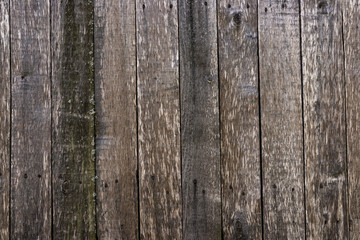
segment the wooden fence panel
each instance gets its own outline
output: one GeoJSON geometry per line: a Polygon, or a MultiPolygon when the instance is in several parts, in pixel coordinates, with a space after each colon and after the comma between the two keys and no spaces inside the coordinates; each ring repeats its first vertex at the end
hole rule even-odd
{"type": "Polygon", "coordinates": [[[51,125],[50,53],[50,5],[48,0],[31,1],[27,0],[11,0],[11,72],[12,96],[11,107],[12,111],[11,134],[11,239],[51,239],[51,125]]]}
{"type": "Polygon", "coordinates": [[[95,0],[95,79],[96,121],[97,181],[97,215],[98,235],[99,239],[137,239],[138,231],[138,213],[137,158],[137,131],[136,108],[136,57],[135,34],[135,0],[120,1],[95,0]]]}
{"type": "Polygon", "coordinates": [[[9,239],[9,213],[10,205],[9,207],[10,191],[10,85],[10,43],[9,0],[0,0],[0,73],[0,239],[9,239]]]}
{"type": "Polygon", "coordinates": [[[138,112],[138,150],[140,187],[139,185],[140,217],[140,239],[182,239],[181,167],[180,154],[180,116],[179,93],[179,65],[178,42],[178,18],[177,1],[159,0],[136,0],[137,51],[137,90],[138,112]]]}
{"type": "Polygon", "coordinates": [[[52,157],[53,177],[53,222],[54,230],[53,239],[96,239],[95,202],[95,185],[94,130],[94,90],[93,67],[93,6],[92,1],[84,0],[65,1],[59,0],[52,0],[52,7],[52,88],[53,122],[52,135],[53,141],[52,145],[53,153],[52,157]]]}
{"type": "Polygon", "coordinates": [[[183,200],[183,239],[220,239],[221,233],[221,200],[220,177],[220,148],[218,88],[218,74],[216,0],[204,1],[188,1],[180,0],[179,5],[179,28],[180,50],[180,71],[181,105],[182,186],[183,200]]]}
{"type": "Polygon", "coordinates": [[[263,194],[264,239],[305,239],[304,204],[303,146],[303,133],[301,87],[300,46],[299,5],[297,0],[282,2],[274,2],[269,0],[259,2],[259,30],[260,84],[262,148],[263,194]]]}
{"type": "Polygon", "coordinates": [[[360,32],[359,28],[360,20],[360,0],[348,0],[344,2],[343,18],[344,22],[343,23],[344,27],[343,31],[344,37],[345,70],[346,92],[346,108],[347,130],[348,179],[349,187],[348,191],[349,195],[349,218],[350,232],[349,239],[357,239],[360,235],[360,136],[359,132],[360,126],[360,86],[359,82],[360,78],[360,73],[359,69],[360,63],[360,32]]]}
{"type": "Polygon", "coordinates": [[[238,0],[229,2],[222,0],[219,3],[218,29],[219,35],[220,99],[222,170],[222,210],[224,239],[262,239],[262,224],[260,162],[259,105],[258,78],[258,61],[257,0],[250,1],[238,0]]]}
{"type": "Polygon", "coordinates": [[[304,97],[304,121],[306,173],[306,199],[307,239],[348,239],[348,221],[346,177],[346,146],[344,68],[344,63],[342,31],[342,1],[323,1],[317,2],[309,0],[303,0],[301,8],[303,73],[304,97]]]}

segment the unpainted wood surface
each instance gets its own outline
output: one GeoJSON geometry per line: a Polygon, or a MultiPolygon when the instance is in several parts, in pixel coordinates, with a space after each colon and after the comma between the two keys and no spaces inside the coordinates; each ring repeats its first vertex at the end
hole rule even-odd
{"type": "Polygon", "coordinates": [[[0,239],[9,239],[9,213],[10,205],[9,207],[10,191],[10,42],[9,1],[7,0],[0,0],[0,239]]]}
{"type": "Polygon", "coordinates": [[[50,5],[48,0],[30,1],[11,0],[11,26],[11,106],[12,113],[11,130],[11,239],[51,239],[51,105],[50,72],[50,5]]]}
{"type": "Polygon", "coordinates": [[[348,220],[346,174],[346,141],[344,63],[342,29],[342,7],[344,6],[342,1],[317,1],[303,0],[301,8],[302,38],[302,50],[304,109],[304,123],[306,174],[306,203],[307,239],[348,239],[348,220]]]}
{"type": "Polygon", "coordinates": [[[140,232],[140,239],[182,239],[181,173],[180,150],[180,125],[179,80],[178,25],[178,18],[177,1],[159,0],[151,0],[147,1],[136,0],[137,51],[137,83],[138,123],[139,182],[140,232]]]}
{"type": "Polygon", "coordinates": [[[345,2],[343,12],[343,24],[345,64],[346,106],[347,134],[348,179],[349,209],[349,213],[350,239],[356,239],[360,237],[360,133],[359,135],[360,129],[360,86],[359,82],[360,78],[360,32],[359,28],[360,20],[360,0],[349,0],[345,2]]]}
{"type": "Polygon", "coordinates": [[[98,235],[99,239],[137,239],[138,231],[137,172],[137,131],[136,108],[136,57],[135,34],[135,0],[118,1],[98,0],[95,3],[95,90],[96,112],[97,120],[96,124],[97,174],[97,211],[98,235]]]}
{"type": "Polygon", "coordinates": [[[219,9],[218,23],[219,39],[220,110],[221,122],[222,186],[222,210],[224,239],[261,239],[262,235],[260,163],[259,110],[258,71],[258,62],[257,1],[245,1],[241,0],[229,1],[220,0],[218,5],[219,9]]]}
{"type": "Polygon", "coordinates": [[[66,1],[58,0],[51,1],[52,7],[52,94],[53,116],[52,137],[53,203],[53,239],[96,239],[95,202],[95,185],[94,114],[93,44],[93,5],[91,1],[83,0],[66,1]]]}
{"type": "Polygon", "coordinates": [[[276,2],[268,0],[259,2],[259,32],[260,82],[262,155],[263,199],[264,239],[305,239],[304,202],[303,147],[302,118],[300,48],[299,2],[296,0],[276,2]]]}
{"type": "Polygon", "coordinates": [[[183,218],[183,239],[221,239],[221,208],[220,175],[220,147],[218,89],[218,67],[217,44],[216,1],[211,0],[206,2],[200,1],[179,1],[180,80],[181,94],[181,126],[182,168],[183,218]]]}

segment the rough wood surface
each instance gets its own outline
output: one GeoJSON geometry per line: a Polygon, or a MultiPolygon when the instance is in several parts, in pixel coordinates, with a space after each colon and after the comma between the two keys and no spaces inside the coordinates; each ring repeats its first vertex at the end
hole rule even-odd
{"type": "Polygon", "coordinates": [[[219,33],[220,96],[221,135],[222,171],[222,210],[224,239],[262,239],[261,200],[259,123],[258,82],[258,49],[257,16],[257,1],[238,0],[229,2],[222,0],[219,3],[218,29],[219,33]]]}
{"type": "Polygon", "coordinates": [[[297,0],[285,1],[287,2],[266,0],[259,3],[259,33],[260,83],[262,147],[263,191],[264,239],[305,239],[304,204],[303,144],[301,88],[300,45],[299,4],[297,0]]]}
{"type": "Polygon", "coordinates": [[[137,75],[138,111],[139,164],[140,190],[140,239],[182,239],[181,169],[180,152],[180,121],[179,88],[178,20],[177,1],[157,0],[151,0],[147,1],[137,0],[136,5],[137,45],[137,75]]]}
{"type": "Polygon", "coordinates": [[[10,191],[10,47],[9,6],[9,0],[0,0],[0,239],[9,239],[9,213],[10,205],[9,207],[10,191]]]}
{"type": "Polygon", "coordinates": [[[138,235],[138,229],[137,174],[137,136],[136,103],[136,59],[135,36],[135,1],[131,0],[121,1],[95,0],[95,86],[96,114],[97,118],[96,131],[97,167],[97,215],[98,235],[99,239],[136,239],[138,235]]]}
{"type": "Polygon", "coordinates": [[[12,111],[11,136],[11,239],[51,239],[51,125],[50,53],[50,5],[48,0],[30,1],[11,0],[11,56],[12,96],[11,107],[12,111]]]}
{"type": "Polygon", "coordinates": [[[304,110],[304,123],[306,174],[306,203],[307,239],[348,239],[348,222],[346,176],[346,148],[344,66],[342,31],[342,1],[320,1],[304,0],[301,7],[303,76],[304,110]]]}
{"type": "Polygon", "coordinates": [[[52,115],[53,119],[52,134],[53,141],[52,145],[53,191],[53,239],[96,239],[95,207],[95,184],[94,129],[94,90],[93,67],[93,6],[92,1],[84,0],[65,1],[59,0],[52,0],[52,99],[53,111],[52,115]]]}
{"type": "Polygon", "coordinates": [[[210,0],[205,3],[201,1],[179,1],[180,76],[181,98],[181,126],[182,168],[183,220],[183,239],[221,239],[221,201],[220,178],[220,152],[218,76],[216,1],[210,0]]]}
{"type": "Polygon", "coordinates": [[[360,73],[359,69],[360,63],[360,32],[359,28],[360,18],[360,0],[347,0],[344,5],[343,16],[343,23],[344,27],[343,31],[344,37],[345,63],[346,98],[347,139],[348,172],[349,194],[349,211],[350,239],[356,239],[360,237],[360,105],[360,86],[359,82],[360,78],[360,73]]]}

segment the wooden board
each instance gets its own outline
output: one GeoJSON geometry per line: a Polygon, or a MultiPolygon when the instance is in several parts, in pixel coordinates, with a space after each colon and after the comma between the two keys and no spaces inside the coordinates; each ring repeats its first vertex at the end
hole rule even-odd
{"type": "Polygon", "coordinates": [[[140,239],[182,239],[181,167],[180,154],[180,121],[179,88],[178,20],[177,1],[157,0],[136,0],[137,51],[137,84],[138,116],[138,134],[139,172],[140,184],[139,188],[140,208],[140,239]]]}
{"type": "Polygon", "coordinates": [[[94,112],[93,46],[93,5],[91,1],[83,0],[68,1],[54,0],[51,7],[52,15],[52,98],[53,112],[52,141],[53,195],[53,239],[96,239],[95,202],[95,187],[94,112]]]}
{"type": "Polygon", "coordinates": [[[219,33],[220,97],[221,134],[222,170],[222,211],[224,239],[261,239],[262,235],[260,159],[259,122],[258,62],[257,0],[250,1],[238,0],[230,2],[222,0],[219,3],[218,29],[219,33]]]}
{"type": "Polygon", "coordinates": [[[136,239],[138,235],[138,209],[137,194],[138,190],[137,183],[137,131],[136,108],[136,57],[135,34],[135,1],[131,0],[121,1],[95,0],[95,7],[95,93],[97,121],[96,127],[97,171],[97,211],[98,239],[136,239]]]}
{"type": "Polygon", "coordinates": [[[303,132],[301,90],[300,45],[299,2],[294,0],[284,2],[267,0],[259,2],[259,25],[260,93],[262,153],[263,197],[264,239],[305,239],[304,204],[303,146],[303,132]]]}
{"type": "Polygon", "coordinates": [[[347,0],[344,5],[343,14],[343,26],[345,57],[345,70],[346,92],[346,109],[347,131],[348,180],[349,186],[348,192],[349,194],[349,211],[350,239],[357,239],[360,235],[360,136],[359,132],[360,126],[360,108],[359,104],[360,100],[360,87],[359,83],[360,77],[360,73],[359,69],[360,63],[360,32],[359,28],[360,18],[360,0],[347,0]]]}
{"type": "Polygon", "coordinates": [[[179,1],[180,76],[181,98],[181,120],[182,174],[183,214],[183,239],[219,239],[221,235],[221,200],[220,177],[220,148],[218,88],[218,73],[216,4],[216,0],[210,0],[206,2],[200,1],[179,1]]]}
{"type": "Polygon", "coordinates": [[[10,204],[9,206],[10,192],[10,85],[10,49],[9,4],[9,0],[0,0],[0,73],[0,144],[0,239],[9,239],[9,214],[10,204]]]}
{"type": "Polygon", "coordinates": [[[348,239],[348,221],[346,177],[346,149],[344,65],[342,30],[342,1],[318,1],[304,0],[301,7],[303,76],[304,110],[304,124],[306,171],[306,203],[307,239],[348,239]]]}
{"type": "Polygon", "coordinates": [[[12,111],[11,132],[11,239],[51,239],[51,233],[51,105],[50,72],[50,5],[48,0],[31,1],[11,0],[11,72],[12,96],[11,107],[12,111]]]}

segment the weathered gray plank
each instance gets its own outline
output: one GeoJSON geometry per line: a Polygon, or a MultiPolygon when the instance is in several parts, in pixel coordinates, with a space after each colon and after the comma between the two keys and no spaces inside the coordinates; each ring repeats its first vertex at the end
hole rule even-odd
{"type": "Polygon", "coordinates": [[[180,143],[180,108],[179,103],[178,22],[177,1],[157,0],[151,0],[147,1],[137,0],[136,5],[137,47],[137,65],[138,135],[139,170],[140,184],[140,239],[182,239],[181,182],[180,143]]]}
{"type": "Polygon", "coordinates": [[[302,38],[303,87],[304,97],[304,122],[306,173],[306,203],[307,239],[348,239],[348,233],[346,185],[346,153],[345,112],[344,64],[342,33],[342,1],[321,1],[303,0],[301,8],[302,38]]]}
{"type": "Polygon", "coordinates": [[[259,123],[258,82],[258,64],[257,1],[238,0],[229,2],[224,0],[220,0],[218,21],[219,41],[220,89],[221,142],[222,162],[222,210],[224,239],[260,239],[262,235],[261,200],[259,123]]]}
{"type": "Polygon", "coordinates": [[[97,210],[98,239],[136,239],[138,234],[138,221],[137,182],[137,141],[136,108],[136,57],[135,34],[135,0],[120,1],[95,0],[95,82],[97,123],[96,128],[97,168],[97,210]]]}
{"type": "Polygon", "coordinates": [[[50,239],[51,235],[51,162],[50,158],[51,148],[51,122],[50,55],[50,5],[48,0],[30,1],[11,0],[11,56],[12,96],[11,107],[12,111],[11,136],[11,239],[50,239]]]}
{"type": "Polygon", "coordinates": [[[216,0],[202,1],[187,1],[181,0],[179,6],[180,76],[181,98],[181,126],[182,168],[183,220],[183,239],[219,239],[221,235],[221,205],[220,172],[220,148],[218,88],[217,35],[217,21],[216,0]]]}
{"type": "Polygon", "coordinates": [[[304,206],[304,198],[303,151],[301,87],[300,46],[299,5],[297,0],[285,1],[287,2],[266,0],[259,3],[259,39],[261,111],[263,188],[264,239],[305,239],[304,206]]]}
{"type": "Polygon", "coordinates": [[[9,13],[9,0],[0,0],[0,110],[0,182],[0,239],[9,239],[9,210],[10,208],[9,203],[10,195],[9,197],[10,189],[10,56],[9,13]]]}
{"type": "Polygon", "coordinates": [[[96,239],[95,206],[95,180],[94,135],[94,92],[93,69],[93,6],[92,1],[82,0],[66,1],[54,0],[51,7],[52,11],[52,90],[53,118],[52,135],[53,141],[52,145],[53,189],[53,239],[96,239]]]}
{"type": "Polygon", "coordinates": [[[346,98],[347,140],[348,171],[349,195],[349,211],[350,239],[356,239],[360,237],[360,163],[360,136],[359,132],[360,126],[360,108],[359,104],[360,100],[360,86],[359,82],[360,78],[360,73],[359,69],[360,63],[360,32],[359,28],[360,18],[360,0],[347,0],[344,5],[343,16],[343,23],[344,27],[343,31],[344,35],[345,63],[346,98]]]}

